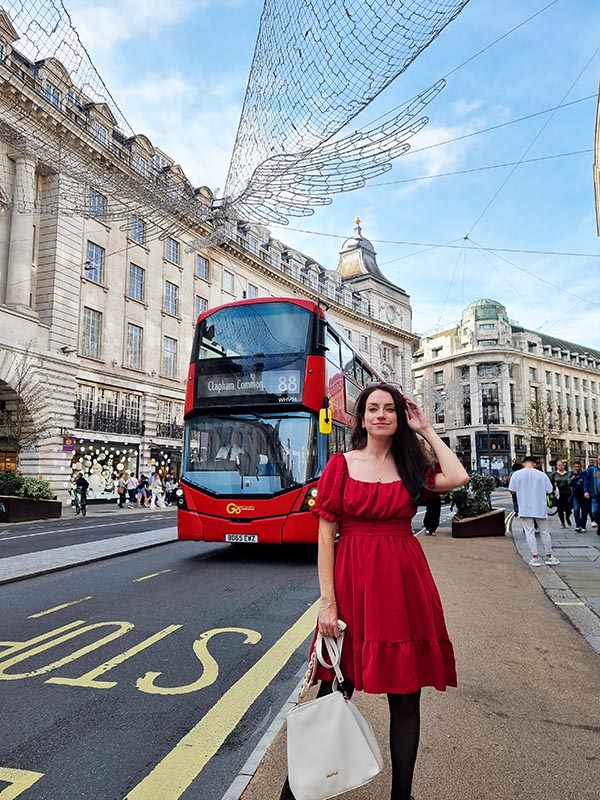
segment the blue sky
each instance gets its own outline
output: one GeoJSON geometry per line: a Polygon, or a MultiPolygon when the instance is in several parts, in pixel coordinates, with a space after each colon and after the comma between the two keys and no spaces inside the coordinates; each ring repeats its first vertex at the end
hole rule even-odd
{"type": "MultiPolygon", "coordinates": [[[[312,217],[291,220],[288,229],[272,226],[273,235],[313,256],[327,268],[335,268],[342,239],[351,234],[355,216],[360,216],[364,235],[373,241],[383,273],[409,293],[414,311],[413,331],[421,334],[451,325],[469,302],[487,296],[504,303],[510,317],[526,327],[600,349],[600,240],[596,233],[592,171],[595,116],[600,68],[600,4],[595,0],[558,0],[534,19],[450,75],[446,88],[428,108],[429,124],[412,141],[414,151],[397,159],[392,170],[361,190],[336,196],[332,205],[317,210],[312,217]],[[566,108],[440,146],[432,145],[593,95],[566,108]],[[432,176],[514,162],[524,159],[545,159],[519,165],[487,210],[483,212],[513,168],[505,167],[441,177],[432,176]],[[588,257],[505,251],[501,249],[592,254],[588,257]],[[426,247],[409,243],[454,244],[455,248],[426,247]],[[558,158],[545,157],[587,151],[558,158]]],[[[99,71],[135,132],[147,134],[154,144],[177,160],[193,183],[223,190],[263,4],[257,0],[64,0],[74,22],[99,71]]],[[[472,0],[454,22],[349,128],[361,127],[417,93],[548,4],[548,0],[472,0]]]]}

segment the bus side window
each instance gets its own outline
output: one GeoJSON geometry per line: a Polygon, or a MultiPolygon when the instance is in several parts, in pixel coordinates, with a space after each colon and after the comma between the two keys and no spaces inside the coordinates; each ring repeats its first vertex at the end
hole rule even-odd
{"type": "Polygon", "coordinates": [[[360,386],[364,386],[365,383],[363,370],[362,363],[355,358],[354,360],[354,364],[356,379],[360,386]]]}
{"type": "Polygon", "coordinates": [[[350,347],[342,340],[341,343],[342,367],[345,374],[352,378],[356,377],[355,376],[354,367],[354,362],[353,353],[350,347]]]}
{"type": "Polygon", "coordinates": [[[348,448],[346,444],[346,432],[345,427],[334,421],[332,429],[332,433],[328,436],[328,454],[330,457],[333,453],[340,452],[345,452],[348,448]]]}

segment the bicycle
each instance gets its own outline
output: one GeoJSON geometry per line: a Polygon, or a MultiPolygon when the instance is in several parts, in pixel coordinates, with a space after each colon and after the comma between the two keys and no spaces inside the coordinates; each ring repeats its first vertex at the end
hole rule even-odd
{"type": "Polygon", "coordinates": [[[84,518],[87,512],[87,499],[85,491],[74,488],[71,492],[72,498],[71,503],[75,510],[75,514],[79,515],[80,512],[84,518]]]}

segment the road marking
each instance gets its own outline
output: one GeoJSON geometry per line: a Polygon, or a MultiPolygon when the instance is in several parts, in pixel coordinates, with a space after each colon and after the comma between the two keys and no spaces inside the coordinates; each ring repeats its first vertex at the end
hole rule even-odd
{"type": "Polygon", "coordinates": [[[0,781],[9,783],[10,785],[0,791],[0,800],[13,800],[32,786],[45,774],[36,772],[17,769],[13,769],[0,767],[0,781]]]}
{"type": "Polygon", "coordinates": [[[201,772],[239,723],[246,712],[285,665],[315,627],[319,601],[316,601],[294,624],[215,704],[204,716],[136,787],[131,790],[124,800],[178,800],[201,772]]]}
{"type": "Polygon", "coordinates": [[[78,600],[72,601],[49,609],[44,611],[38,612],[29,616],[28,615],[28,619],[35,619],[46,615],[80,603],[88,600],[92,599],[92,596],[87,596],[78,600]]]}
{"type": "Polygon", "coordinates": [[[208,641],[213,637],[220,634],[229,633],[246,634],[244,644],[257,644],[262,638],[261,634],[256,631],[238,628],[215,629],[202,633],[198,639],[193,643],[193,649],[195,654],[202,666],[202,672],[199,678],[193,682],[186,685],[174,687],[164,687],[155,685],[155,680],[163,673],[159,672],[148,672],[136,681],[136,687],[143,692],[160,695],[176,695],[196,692],[212,684],[217,680],[219,673],[219,666],[208,650],[208,641]]]}
{"type": "Polygon", "coordinates": [[[505,533],[509,533],[510,531],[510,525],[512,521],[512,520],[515,516],[515,512],[513,509],[508,515],[505,520],[505,533]]]}
{"type": "MultiPolygon", "coordinates": [[[[82,532],[95,529],[95,528],[114,527],[124,525],[131,525],[131,519],[123,522],[106,523],[95,525],[89,525],[75,526],[71,528],[59,529],[53,529],[41,532],[11,536],[10,539],[16,539],[34,537],[53,534],[63,532],[82,532]]],[[[152,516],[147,516],[143,517],[137,517],[137,520],[141,521],[146,521],[150,519],[157,519],[152,516]]]]}
{"type": "Polygon", "coordinates": [[[170,569],[166,569],[161,571],[141,577],[133,580],[132,582],[139,582],[153,578],[158,576],[173,571],[170,569]]]}
{"type": "Polygon", "coordinates": [[[176,624],[167,627],[147,638],[138,644],[89,671],[78,678],[56,677],[48,679],[45,683],[50,683],[77,686],[88,688],[98,688],[103,689],[112,688],[117,685],[117,681],[101,681],[96,679],[101,675],[104,675],[111,670],[125,661],[169,635],[183,626],[176,624]]]}
{"type": "Polygon", "coordinates": [[[578,601],[566,601],[562,602],[558,601],[555,601],[555,605],[560,606],[584,606],[585,604],[584,602],[578,601]]]}

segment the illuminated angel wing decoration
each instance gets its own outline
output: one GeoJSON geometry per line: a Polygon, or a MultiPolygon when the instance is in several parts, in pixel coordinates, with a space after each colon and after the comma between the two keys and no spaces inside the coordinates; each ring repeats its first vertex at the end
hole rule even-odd
{"type": "Polygon", "coordinates": [[[246,220],[287,222],[287,217],[311,214],[315,206],[331,203],[331,194],[360,187],[370,178],[390,169],[391,160],[409,149],[407,140],[427,122],[427,118],[417,116],[444,86],[440,81],[409,102],[398,114],[369,131],[359,131],[337,140],[332,139],[415,59],[460,12],[469,0],[265,0],[254,57],[224,195],[224,206],[246,220]]]}

